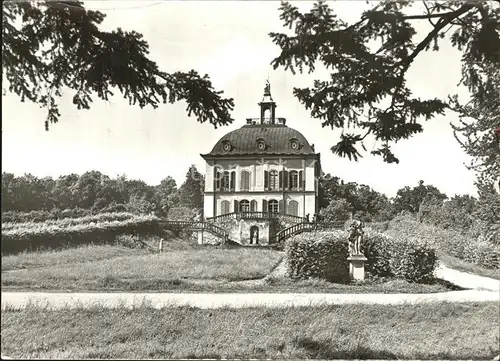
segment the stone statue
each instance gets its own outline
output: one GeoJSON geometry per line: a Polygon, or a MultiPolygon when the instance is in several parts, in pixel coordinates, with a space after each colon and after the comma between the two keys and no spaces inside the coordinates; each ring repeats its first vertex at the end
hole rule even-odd
{"type": "Polygon", "coordinates": [[[253,244],[257,244],[257,232],[259,231],[255,230],[254,231],[252,237],[252,242],[253,244]]]}
{"type": "Polygon", "coordinates": [[[164,239],[162,238],[160,238],[159,243],[159,252],[162,253],[163,249],[163,245],[164,239]]]}
{"type": "Polygon", "coordinates": [[[358,220],[354,220],[351,224],[349,228],[350,233],[348,238],[349,250],[349,256],[357,255],[361,255],[361,245],[362,237],[364,233],[363,230],[363,223],[358,220]]]}

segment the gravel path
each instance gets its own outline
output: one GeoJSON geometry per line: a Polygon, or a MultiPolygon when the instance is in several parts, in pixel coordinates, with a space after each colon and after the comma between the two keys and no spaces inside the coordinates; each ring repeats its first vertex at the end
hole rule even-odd
{"type": "Polygon", "coordinates": [[[53,309],[67,307],[100,305],[107,308],[139,306],[143,304],[156,308],[183,306],[189,306],[203,308],[219,308],[230,307],[234,308],[247,307],[273,307],[312,306],[342,304],[376,304],[393,305],[409,303],[426,303],[443,301],[454,302],[478,302],[499,301],[498,292],[472,290],[429,294],[294,294],[258,293],[236,294],[232,293],[216,294],[197,294],[189,293],[185,294],[173,293],[57,293],[35,292],[10,292],[2,293],[2,309],[8,306],[13,306],[17,308],[23,308],[29,304],[44,306],[53,309]]]}
{"type": "Polygon", "coordinates": [[[464,288],[481,290],[500,291],[500,280],[495,279],[476,275],[460,271],[455,270],[447,267],[440,263],[435,272],[436,277],[447,281],[456,285],[464,288]]]}

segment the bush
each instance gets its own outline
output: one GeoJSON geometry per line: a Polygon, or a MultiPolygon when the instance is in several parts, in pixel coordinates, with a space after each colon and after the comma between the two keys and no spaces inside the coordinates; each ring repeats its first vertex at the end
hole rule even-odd
{"type": "Polygon", "coordinates": [[[348,282],[349,278],[348,263],[347,258],[348,252],[345,233],[340,231],[324,232],[305,233],[294,237],[287,242],[285,246],[285,258],[287,262],[287,272],[290,278],[295,279],[321,278],[331,282],[344,283],[348,282]]]}
{"type": "Polygon", "coordinates": [[[144,249],[148,246],[141,240],[141,238],[135,235],[124,234],[116,237],[116,243],[120,245],[128,248],[137,249],[144,249]]]}

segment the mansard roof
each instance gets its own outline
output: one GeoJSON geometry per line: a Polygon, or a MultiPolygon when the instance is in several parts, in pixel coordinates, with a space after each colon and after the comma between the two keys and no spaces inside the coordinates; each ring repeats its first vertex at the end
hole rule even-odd
{"type": "Polygon", "coordinates": [[[290,155],[305,156],[314,155],[315,151],[304,136],[298,131],[283,124],[248,124],[238,129],[230,132],[223,136],[215,145],[210,153],[201,156],[205,157],[225,157],[254,155],[258,156],[271,155],[290,155]]]}

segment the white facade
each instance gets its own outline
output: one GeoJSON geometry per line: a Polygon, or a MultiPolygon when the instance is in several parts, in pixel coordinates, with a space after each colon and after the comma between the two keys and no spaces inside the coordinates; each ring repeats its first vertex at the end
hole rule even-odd
{"type": "Polygon", "coordinates": [[[278,201],[278,211],[303,217],[308,214],[312,217],[317,211],[317,202],[316,159],[300,159],[289,157],[267,157],[259,159],[225,159],[209,161],[206,166],[204,205],[204,217],[208,218],[241,210],[240,202],[247,201],[251,204],[249,211],[262,212],[268,212],[272,201],[278,201]],[[217,175],[222,183],[225,171],[229,173],[230,183],[232,175],[234,184],[229,184],[229,189],[225,190],[222,184],[217,185],[217,175]],[[277,184],[271,184],[270,178],[266,183],[265,176],[272,177],[273,171],[277,173],[277,184]],[[290,182],[290,174],[297,175],[297,182],[302,179],[302,184],[295,184],[295,181],[290,182]],[[248,172],[249,176],[248,187],[245,187],[243,172],[248,172]],[[226,212],[228,206],[222,202],[229,202],[229,212],[226,212]],[[282,180],[288,174],[287,181],[282,180]],[[280,182],[280,171],[281,173],[281,185],[280,182]]]}

